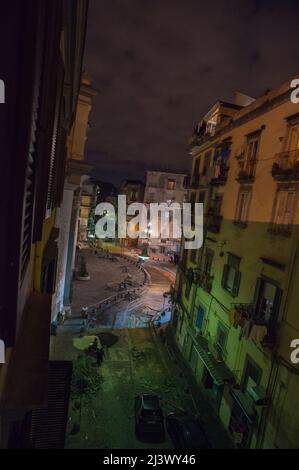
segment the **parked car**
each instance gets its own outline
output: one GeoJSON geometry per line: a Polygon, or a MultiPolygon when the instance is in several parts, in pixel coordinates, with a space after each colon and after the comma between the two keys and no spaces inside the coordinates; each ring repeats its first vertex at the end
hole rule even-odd
{"type": "Polygon", "coordinates": [[[158,395],[152,394],[142,394],[135,397],[135,429],[137,437],[143,437],[147,436],[156,437],[160,440],[164,440],[165,435],[164,420],[163,412],[160,404],[160,400],[158,395]]]}
{"type": "Polygon", "coordinates": [[[211,448],[203,428],[200,422],[196,417],[183,414],[179,414],[171,413],[166,418],[166,428],[169,435],[173,443],[175,448],[188,449],[204,449],[211,448]]]}

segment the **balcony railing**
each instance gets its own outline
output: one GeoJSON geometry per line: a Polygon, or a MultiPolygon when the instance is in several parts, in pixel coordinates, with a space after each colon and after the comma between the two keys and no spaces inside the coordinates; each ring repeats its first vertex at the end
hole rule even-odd
{"type": "Polygon", "coordinates": [[[267,326],[267,332],[262,341],[261,342],[261,346],[271,348],[275,345],[277,336],[277,326],[276,322],[271,319],[269,321],[265,321],[260,318],[259,317],[253,303],[243,303],[239,304],[235,304],[234,307],[239,313],[253,324],[261,326],[267,326]]]}
{"type": "Polygon", "coordinates": [[[212,285],[214,277],[209,273],[205,272],[201,269],[199,268],[195,268],[194,271],[194,282],[204,290],[207,292],[210,292],[212,288],[212,285]]]}
{"type": "Polygon", "coordinates": [[[213,233],[219,233],[221,226],[222,216],[218,214],[210,214],[212,215],[208,215],[207,224],[207,230],[213,233]]]}
{"type": "Polygon", "coordinates": [[[272,176],[277,180],[299,180],[299,149],[291,151],[276,154],[275,161],[272,167],[272,176]]]}
{"type": "Polygon", "coordinates": [[[271,235],[285,236],[286,237],[291,236],[292,226],[291,224],[277,224],[273,223],[269,226],[268,231],[271,235]]]}
{"type": "Polygon", "coordinates": [[[246,163],[243,168],[240,169],[236,178],[236,180],[240,183],[251,183],[254,181],[255,177],[256,160],[254,160],[246,163]]]}
{"type": "Polygon", "coordinates": [[[229,167],[226,165],[221,165],[220,167],[216,166],[213,169],[213,170],[210,182],[214,185],[222,185],[226,183],[228,175],[229,167]]]}

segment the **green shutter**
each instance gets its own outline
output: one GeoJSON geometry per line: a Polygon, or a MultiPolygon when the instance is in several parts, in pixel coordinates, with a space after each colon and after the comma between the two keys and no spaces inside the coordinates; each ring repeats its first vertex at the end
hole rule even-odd
{"type": "Polygon", "coordinates": [[[235,277],[234,279],[234,283],[232,291],[232,295],[235,297],[237,297],[239,293],[240,284],[241,278],[241,273],[240,271],[236,271],[235,277]]]}
{"type": "Polygon", "coordinates": [[[222,279],[221,284],[223,288],[227,288],[226,287],[227,278],[229,269],[230,268],[228,264],[225,264],[223,270],[222,279]]]}
{"type": "Polygon", "coordinates": [[[255,289],[255,291],[253,301],[253,311],[256,315],[257,311],[258,305],[261,291],[264,280],[261,278],[257,278],[255,289]]]}

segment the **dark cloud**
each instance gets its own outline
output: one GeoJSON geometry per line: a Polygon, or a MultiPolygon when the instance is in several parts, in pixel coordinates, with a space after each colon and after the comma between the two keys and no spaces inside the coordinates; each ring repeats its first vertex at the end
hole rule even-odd
{"type": "Polygon", "coordinates": [[[93,128],[89,135],[87,150],[88,161],[95,165],[97,175],[104,179],[118,181],[123,177],[141,178],[146,168],[159,168],[185,170],[191,167],[186,143],[194,124],[217,99],[232,100],[235,89],[257,97],[267,88],[272,88],[298,73],[298,30],[299,2],[294,0],[216,0],[212,2],[196,0],[91,0],[85,59],[85,67],[91,74],[94,85],[100,92],[94,103],[91,119],[93,128]]]}

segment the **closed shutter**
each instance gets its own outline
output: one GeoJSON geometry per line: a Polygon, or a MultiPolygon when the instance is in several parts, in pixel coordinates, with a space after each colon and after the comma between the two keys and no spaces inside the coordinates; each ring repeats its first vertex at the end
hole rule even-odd
{"type": "Polygon", "coordinates": [[[222,277],[221,284],[223,288],[226,288],[226,285],[228,274],[230,267],[228,264],[225,264],[223,269],[223,273],[222,277]]]}
{"type": "Polygon", "coordinates": [[[41,449],[63,449],[65,444],[65,440],[67,425],[67,421],[69,402],[72,374],[72,361],[49,361],[49,368],[48,391],[48,402],[46,407],[38,409],[32,410],[30,426],[24,439],[28,448],[41,449]]]}
{"type": "Polygon", "coordinates": [[[279,316],[279,312],[281,303],[282,295],[283,291],[279,288],[277,286],[276,290],[274,302],[272,311],[272,315],[271,322],[276,322],[279,316]]]}
{"type": "Polygon", "coordinates": [[[33,212],[34,208],[35,192],[36,159],[37,143],[37,131],[39,115],[39,97],[41,72],[39,68],[39,74],[36,78],[37,82],[37,86],[34,98],[32,113],[31,133],[26,172],[24,194],[23,219],[21,249],[21,253],[20,257],[21,261],[20,271],[21,281],[24,278],[30,257],[32,238],[33,212]]]}
{"type": "Polygon", "coordinates": [[[235,297],[237,297],[239,293],[240,284],[241,278],[241,273],[240,271],[236,271],[234,281],[232,292],[232,295],[235,297]]]}
{"type": "Polygon", "coordinates": [[[203,325],[205,312],[204,308],[201,306],[199,306],[198,309],[196,321],[196,327],[200,329],[201,330],[203,325]]]}
{"type": "Polygon", "coordinates": [[[25,188],[24,197],[23,220],[22,238],[21,253],[21,280],[24,277],[29,260],[30,256],[31,243],[32,227],[32,218],[34,199],[34,186],[35,164],[35,154],[36,128],[36,122],[33,122],[32,129],[32,137],[26,172],[25,188]]]}
{"type": "Polygon", "coordinates": [[[292,216],[294,212],[295,196],[295,191],[289,191],[287,195],[285,212],[284,217],[284,224],[288,226],[291,225],[292,221],[292,216]]]}
{"type": "Polygon", "coordinates": [[[64,74],[64,68],[63,63],[61,57],[59,57],[59,61],[57,72],[57,78],[56,99],[55,110],[52,134],[51,149],[49,166],[48,183],[46,205],[46,209],[47,211],[51,210],[54,206],[55,200],[55,192],[57,181],[57,171],[59,167],[59,158],[63,157],[62,153],[61,140],[61,130],[59,126],[60,122],[61,107],[63,86],[64,74]]]}
{"type": "Polygon", "coordinates": [[[287,199],[287,192],[285,191],[279,191],[278,194],[276,206],[276,212],[275,216],[274,223],[278,225],[282,225],[284,222],[284,216],[286,207],[287,199]]]}
{"type": "Polygon", "coordinates": [[[262,278],[258,278],[256,282],[254,297],[253,302],[253,310],[255,314],[258,312],[259,306],[260,297],[262,290],[262,288],[264,281],[262,278]]]}

